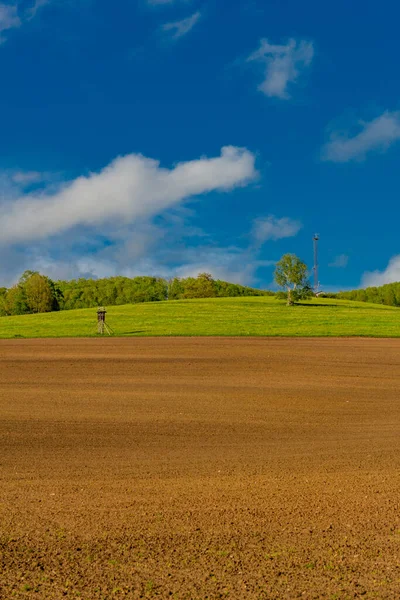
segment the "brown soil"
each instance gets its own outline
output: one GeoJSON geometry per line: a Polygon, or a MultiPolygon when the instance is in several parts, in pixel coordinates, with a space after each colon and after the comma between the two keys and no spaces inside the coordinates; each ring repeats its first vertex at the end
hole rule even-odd
{"type": "Polygon", "coordinates": [[[206,599],[223,598],[295,599],[400,598],[400,340],[342,339],[161,339],[41,340],[0,341],[0,598],[8,600],[15,598],[59,599],[170,598],[206,599]]]}

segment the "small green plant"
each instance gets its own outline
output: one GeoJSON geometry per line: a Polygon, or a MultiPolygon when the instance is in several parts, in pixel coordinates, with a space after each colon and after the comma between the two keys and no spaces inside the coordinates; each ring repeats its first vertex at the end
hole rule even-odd
{"type": "Polygon", "coordinates": [[[156,587],[154,581],[150,580],[146,582],[144,589],[145,593],[149,595],[152,595],[156,587]]]}

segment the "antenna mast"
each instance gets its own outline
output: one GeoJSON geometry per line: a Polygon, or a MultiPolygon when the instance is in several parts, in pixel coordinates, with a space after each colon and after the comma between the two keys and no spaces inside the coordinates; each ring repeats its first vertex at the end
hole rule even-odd
{"type": "Polygon", "coordinates": [[[313,269],[314,275],[314,293],[318,293],[319,289],[319,285],[318,268],[319,267],[318,262],[318,246],[319,238],[320,238],[319,234],[315,234],[313,238],[314,248],[314,265],[313,269]]]}

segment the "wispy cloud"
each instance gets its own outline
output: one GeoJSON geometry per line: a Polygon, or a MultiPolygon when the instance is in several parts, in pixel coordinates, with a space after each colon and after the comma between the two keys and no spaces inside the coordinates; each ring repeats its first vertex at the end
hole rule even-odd
{"type": "Polygon", "coordinates": [[[192,29],[201,18],[201,13],[198,11],[189,17],[182,20],[173,22],[167,23],[162,26],[163,31],[170,33],[172,39],[176,40],[182,37],[191,31],[192,29]]]}
{"type": "Polygon", "coordinates": [[[16,2],[9,4],[0,3],[0,43],[4,42],[5,38],[2,36],[2,32],[20,27],[22,25],[35,17],[39,9],[50,2],[52,0],[35,0],[34,4],[31,7],[24,10],[18,10],[19,4],[16,2]]]}
{"type": "Polygon", "coordinates": [[[270,215],[271,216],[258,218],[253,222],[252,237],[257,245],[261,245],[270,240],[276,241],[276,240],[295,236],[299,232],[303,225],[298,221],[287,217],[280,218],[270,215]]]}
{"type": "Polygon", "coordinates": [[[18,27],[21,25],[21,21],[18,15],[17,8],[17,4],[8,4],[0,3],[0,41],[3,41],[1,34],[4,31],[18,27]]]}
{"type": "Polygon", "coordinates": [[[349,256],[345,254],[341,254],[335,257],[335,259],[327,266],[334,268],[346,268],[348,264],[349,258],[349,256]]]}
{"type": "Polygon", "coordinates": [[[11,181],[23,188],[31,185],[40,183],[49,180],[49,173],[43,173],[36,171],[16,171],[10,175],[11,181]]]}
{"type": "Polygon", "coordinates": [[[311,64],[314,54],[314,48],[312,42],[302,40],[298,41],[290,39],[286,45],[278,45],[270,44],[267,39],[262,39],[258,50],[248,57],[247,62],[253,62],[254,61],[263,63],[265,72],[263,81],[258,87],[259,90],[269,97],[277,97],[283,99],[287,99],[291,97],[288,91],[289,84],[295,83],[303,70],[311,64]]]}
{"type": "Polygon", "coordinates": [[[322,159],[326,161],[339,162],[348,162],[354,160],[364,160],[369,152],[385,152],[395,142],[400,139],[400,111],[386,112],[369,122],[365,122],[359,121],[358,126],[359,132],[352,136],[347,132],[343,133],[335,132],[331,134],[330,141],[323,146],[322,151],[322,159]]]}
{"type": "Polygon", "coordinates": [[[361,286],[364,287],[380,286],[389,283],[400,282],[400,255],[394,255],[390,260],[386,268],[382,271],[377,270],[370,272],[364,272],[362,279],[361,286]]]}
{"type": "Polygon", "coordinates": [[[30,18],[33,18],[36,14],[39,9],[44,6],[50,3],[51,0],[35,0],[34,4],[28,12],[30,18]]]}

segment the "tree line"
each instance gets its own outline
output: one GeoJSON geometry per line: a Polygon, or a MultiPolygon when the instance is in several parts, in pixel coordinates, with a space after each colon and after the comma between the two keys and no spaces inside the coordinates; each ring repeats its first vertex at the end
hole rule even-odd
{"type": "Polygon", "coordinates": [[[83,278],[69,281],[53,281],[49,278],[37,272],[31,271],[25,271],[16,285],[10,288],[0,288],[0,316],[29,314],[91,307],[119,305],[134,303],[199,298],[251,296],[274,295],[274,293],[214,279],[209,273],[201,273],[196,277],[165,279],[157,277],[142,276],[131,278],[119,276],[101,279],[87,279],[83,278]]]}
{"type": "MultiPolygon", "coordinates": [[[[293,254],[286,254],[277,262],[274,276],[275,282],[283,292],[266,291],[214,279],[209,273],[202,273],[195,277],[165,279],[157,277],[143,276],[131,278],[121,276],[99,279],[80,279],[68,281],[55,281],[35,271],[25,271],[17,284],[10,288],[0,288],[0,316],[17,315],[83,308],[129,304],[133,303],[202,298],[250,296],[273,296],[286,298],[289,306],[301,300],[311,297],[314,293],[308,280],[308,270],[306,264],[293,254]]],[[[336,298],[395,306],[400,306],[400,282],[381,286],[323,295],[336,298]]]]}
{"type": "Polygon", "coordinates": [[[368,302],[387,305],[390,306],[400,306],[400,282],[396,282],[377,287],[366,287],[368,288],[336,293],[336,298],[351,300],[362,302],[368,302]]]}

